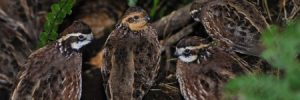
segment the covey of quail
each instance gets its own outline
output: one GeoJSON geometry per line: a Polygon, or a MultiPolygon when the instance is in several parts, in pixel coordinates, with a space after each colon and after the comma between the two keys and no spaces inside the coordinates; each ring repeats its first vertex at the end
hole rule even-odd
{"type": "Polygon", "coordinates": [[[250,66],[243,60],[233,53],[229,53],[223,49],[219,47],[217,43],[213,43],[209,42],[205,39],[198,37],[194,36],[192,37],[188,37],[180,40],[176,47],[176,51],[175,53],[178,57],[176,68],[176,75],[179,82],[180,88],[181,93],[185,100],[222,100],[222,92],[224,84],[230,79],[231,79],[238,75],[250,72],[250,66]]]}
{"type": "Polygon", "coordinates": [[[91,30],[88,25],[84,23],[79,21],[75,21],[74,23],[62,32],[60,38],[56,41],[45,46],[37,50],[30,55],[26,63],[24,64],[23,68],[19,74],[18,81],[15,88],[11,98],[13,100],[67,100],[79,100],[81,96],[81,81],[82,55],[80,52],[83,46],[87,45],[92,41],[93,37],[91,30]]]}
{"type": "Polygon", "coordinates": [[[249,55],[258,56],[260,55],[264,48],[260,41],[261,33],[268,25],[268,24],[265,18],[261,13],[261,12],[257,10],[255,6],[249,2],[245,0],[195,0],[191,7],[190,13],[194,20],[199,21],[203,24],[207,32],[213,39],[222,41],[228,45],[232,49],[237,52],[249,55]]]}
{"type": "Polygon", "coordinates": [[[148,21],[150,20],[148,15],[146,11],[141,8],[137,7],[128,8],[114,30],[111,33],[106,41],[103,53],[103,66],[100,66],[103,78],[105,82],[104,85],[106,89],[106,95],[109,100],[142,100],[143,96],[148,92],[150,88],[154,83],[156,77],[158,73],[160,57],[160,48],[158,39],[157,34],[155,29],[149,25],[148,21]]]}

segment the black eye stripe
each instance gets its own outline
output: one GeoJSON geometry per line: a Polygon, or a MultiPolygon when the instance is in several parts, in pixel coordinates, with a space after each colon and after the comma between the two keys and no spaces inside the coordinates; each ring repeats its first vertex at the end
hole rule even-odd
{"type": "Polygon", "coordinates": [[[84,38],[84,36],[83,35],[79,35],[78,38],[84,38]]]}
{"type": "Polygon", "coordinates": [[[83,40],[78,40],[81,41],[85,41],[87,39],[81,39],[83,40]]]}

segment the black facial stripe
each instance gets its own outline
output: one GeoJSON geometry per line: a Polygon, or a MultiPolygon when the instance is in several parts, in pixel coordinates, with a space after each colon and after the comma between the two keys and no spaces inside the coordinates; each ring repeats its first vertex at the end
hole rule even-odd
{"type": "Polygon", "coordinates": [[[88,39],[86,37],[82,37],[82,38],[77,37],[77,41],[83,41],[88,39]]]}
{"type": "Polygon", "coordinates": [[[85,38],[83,39],[77,41],[84,41],[88,39],[85,38]]]}
{"type": "Polygon", "coordinates": [[[191,56],[191,54],[189,54],[183,53],[183,56],[186,57],[191,56]]]}
{"type": "Polygon", "coordinates": [[[82,35],[80,35],[77,37],[79,41],[84,40],[86,38],[82,35]]]}
{"type": "Polygon", "coordinates": [[[191,52],[191,50],[187,49],[185,49],[183,53],[184,56],[190,56],[191,52]]]}

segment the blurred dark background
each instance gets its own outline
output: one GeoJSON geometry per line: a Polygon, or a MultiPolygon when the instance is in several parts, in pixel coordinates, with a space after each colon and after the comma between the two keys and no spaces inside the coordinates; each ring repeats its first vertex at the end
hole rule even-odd
{"type": "MultiPolygon", "coordinates": [[[[49,11],[52,4],[58,2],[58,0],[0,0],[0,53],[0,100],[8,100],[10,93],[13,89],[15,80],[20,67],[25,62],[28,55],[36,49],[39,35],[43,30],[43,26],[46,20],[46,16],[49,11]]],[[[145,100],[182,100],[175,74],[176,65],[175,67],[176,59],[173,54],[176,41],[165,46],[163,45],[172,35],[182,32],[189,32],[189,35],[195,35],[203,37],[208,37],[201,23],[194,22],[188,14],[189,6],[193,0],[139,0],[135,5],[142,7],[150,14],[152,23],[158,28],[159,38],[165,50],[162,54],[161,69],[157,83],[150,91],[145,98],[145,100]],[[175,24],[175,26],[168,29],[165,27],[167,23],[175,24]],[[171,19],[166,22],[165,19],[171,19]]],[[[59,27],[58,33],[70,25],[74,20],[81,20],[90,25],[95,36],[95,40],[87,46],[83,53],[83,69],[82,73],[83,83],[82,100],[105,100],[105,94],[102,85],[100,70],[97,66],[100,62],[97,56],[101,49],[107,37],[122,14],[128,7],[128,0],[77,0],[73,8],[71,15],[67,16],[59,27]]],[[[269,4],[268,9],[271,14],[263,13],[267,16],[267,20],[270,24],[274,23],[280,25],[286,21],[282,18],[284,14],[280,12],[282,8],[282,0],[268,0],[267,4],[269,4]]],[[[263,61],[259,58],[240,54],[240,56],[250,63],[253,66],[258,68],[257,72],[274,73],[274,71],[263,61]]],[[[264,0],[247,0],[253,2],[261,11],[266,10],[262,2],[264,0]]],[[[287,0],[286,5],[292,5],[286,8],[287,12],[291,12],[293,5],[287,0]]]]}

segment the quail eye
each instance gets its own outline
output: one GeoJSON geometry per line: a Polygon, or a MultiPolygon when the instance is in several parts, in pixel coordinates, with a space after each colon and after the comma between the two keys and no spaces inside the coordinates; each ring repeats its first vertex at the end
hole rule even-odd
{"type": "Polygon", "coordinates": [[[84,40],[84,36],[83,35],[79,35],[78,38],[78,40],[84,40]]]}
{"type": "Polygon", "coordinates": [[[133,23],[134,21],[134,19],[133,18],[129,18],[128,21],[129,23],[133,23]]]}
{"type": "Polygon", "coordinates": [[[184,53],[188,54],[192,51],[190,49],[186,49],[184,52],[184,53]]]}
{"type": "Polygon", "coordinates": [[[186,56],[190,56],[191,52],[191,50],[187,49],[185,51],[184,49],[183,55],[186,56]]]}
{"type": "Polygon", "coordinates": [[[140,17],[138,16],[134,16],[134,19],[138,19],[140,17]]]}

